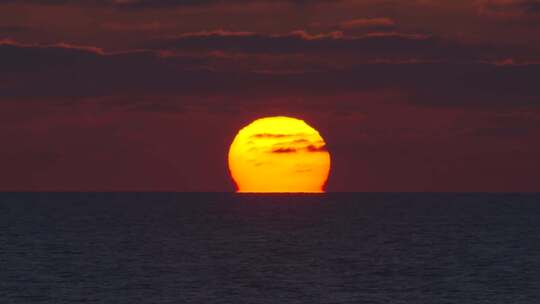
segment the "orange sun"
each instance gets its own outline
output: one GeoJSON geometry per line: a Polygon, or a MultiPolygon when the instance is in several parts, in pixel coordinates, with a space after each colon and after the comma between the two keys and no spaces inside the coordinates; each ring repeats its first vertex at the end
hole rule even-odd
{"type": "Polygon", "coordinates": [[[288,117],[279,116],[259,119],[253,122],[239,131],[230,147],[228,158],[230,173],[236,184],[238,192],[260,193],[279,192],[309,192],[314,193],[323,192],[330,170],[330,156],[325,143],[319,132],[310,126],[302,120],[288,117]]]}

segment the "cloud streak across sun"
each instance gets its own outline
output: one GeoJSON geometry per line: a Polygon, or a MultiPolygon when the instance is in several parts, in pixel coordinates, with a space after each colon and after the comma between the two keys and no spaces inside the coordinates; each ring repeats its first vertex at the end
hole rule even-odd
{"type": "Polygon", "coordinates": [[[301,120],[287,117],[270,117],[257,120],[240,130],[230,148],[229,155],[229,166],[232,177],[236,183],[238,192],[324,192],[324,186],[327,180],[330,168],[330,156],[325,143],[319,132],[301,120]]]}

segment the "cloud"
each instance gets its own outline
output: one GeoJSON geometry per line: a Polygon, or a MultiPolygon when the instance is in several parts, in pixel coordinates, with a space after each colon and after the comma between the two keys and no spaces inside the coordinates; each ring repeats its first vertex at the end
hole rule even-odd
{"type": "Polygon", "coordinates": [[[310,145],[306,147],[306,151],[311,152],[315,152],[313,153],[320,152],[328,152],[327,148],[325,144],[317,146],[315,145],[310,145]]]}
{"type": "Polygon", "coordinates": [[[304,147],[278,147],[271,149],[271,153],[283,154],[290,153],[296,153],[300,151],[303,151],[311,153],[326,152],[328,152],[327,148],[325,144],[319,145],[318,145],[311,144],[304,147]]]}
{"type": "MultiPolygon", "coordinates": [[[[251,136],[250,137],[250,138],[263,139],[276,139],[289,138],[306,136],[306,134],[305,133],[285,134],[265,133],[261,133],[259,134],[255,134],[251,136]]],[[[302,142],[306,140],[304,139],[298,139],[291,142],[295,143],[302,142]]]]}
{"type": "Polygon", "coordinates": [[[295,139],[297,140],[293,140],[291,143],[294,145],[305,144],[309,144],[310,142],[309,140],[305,139],[295,139]]]}
{"type": "Polygon", "coordinates": [[[481,14],[501,18],[509,18],[513,19],[527,17],[540,17],[540,1],[536,0],[481,0],[476,2],[476,4],[481,14]]]}
{"type": "Polygon", "coordinates": [[[346,21],[340,23],[340,27],[347,30],[361,28],[383,28],[381,29],[393,28],[396,22],[389,18],[357,18],[359,19],[354,19],[346,21]]]}
{"type": "Polygon", "coordinates": [[[0,46],[9,47],[13,47],[29,49],[35,48],[36,49],[45,49],[43,50],[52,49],[60,49],[68,51],[71,50],[82,51],[104,55],[105,53],[102,48],[90,46],[85,46],[63,43],[50,44],[46,45],[34,44],[20,43],[12,39],[0,39],[0,46]]]}
{"type": "Polygon", "coordinates": [[[295,136],[296,135],[288,134],[276,134],[266,133],[263,133],[259,134],[255,134],[249,137],[251,138],[255,138],[259,139],[264,138],[275,139],[286,138],[295,136]]]}
{"type": "Polygon", "coordinates": [[[281,154],[296,153],[299,151],[295,148],[285,147],[281,147],[279,148],[275,148],[271,150],[271,153],[281,154]]]}
{"type": "MultiPolygon", "coordinates": [[[[3,0],[4,3],[28,3],[44,5],[69,5],[92,6],[101,6],[131,9],[140,9],[165,8],[187,6],[202,6],[233,3],[242,4],[261,2],[261,0],[178,0],[88,0],[3,0]]],[[[319,3],[337,1],[335,0],[280,0],[280,2],[288,3],[298,5],[310,5],[319,3]]]]}
{"type": "Polygon", "coordinates": [[[48,45],[44,46],[19,44],[11,41],[0,41],[0,77],[10,80],[10,85],[0,92],[0,97],[29,97],[44,98],[49,96],[66,97],[103,96],[119,93],[127,94],[160,91],[164,93],[170,90],[181,90],[187,87],[193,88],[202,85],[205,73],[190,72],[189,69],[202,64],[195,58],[174,58],[166,62],[154,51],[138,51],[115,53],[107,53],[96,47],[79,46],[64,44],[48,45]]]}
{"type": "Polygon", "coordinates": [[[144,46],[153,49],[187,52],[218,52],[231,55],[289,55],[300,54],[309,58],[316,57],[320,58],[324,57],[324,62],[335,62],[337,66],[345,60],[347,64],[377,62],[395,62],[428,61],[455,62],[460,63],[501,61],[510,57],[518,61],[529,61],[540,60],[540,56],[534,47],[522,48],[475,44],[466,44],[431,36],[395,33],[391,32],[375,33],[359,36],[349,36],[337,31],[319,34],[311,34],[304,31],[296,31],[284,34],[274,35],[267,35],[251,32],[235,32],[220,30],[186,33],[176,36],[153,41],[144,46]]]}
{"type": "MultiPolygon", "coordinates": [[[[180,6],[199,6],[221,4],[226,4],[237,3],[241,4],[257,2],[261,2],[261,0],[191,0],[163,0],[159,1],[151,0],[110,0],[101,2],[107,2],[115,6],[129,8],[158,8],[180,6]]],[[[277,2],[289,3],[297,5],[309,5],[327,2],[330,3],[337,0],[281,0],[277,2]]]]}
{"type": "MultiPolygon", "coordinates": [[[[214,67],[215,59],[202,56],[184,56],[162,57],[159,51],[142,50],[129,52],[109,53],[99,48],[66,44],[48,45],[26,45],[4,40],[0,45],[0,77],[1,81],[0,99],[35,99],[68,98],[75,102],[76,98],[108,96],[122,96],[127,104],[150,95],[155,102],[191,105],[197,100],[203,100],[212,96],[228,100],[227,105],[238,105],[243,100],[267,100],[275,97],[291,99],[295,96],[315,97],[319,100],[326,96],[363,94],[373,92],[398,92],[399,102],[436,106],[540,106],[540,88],[535,80],[540,79],[540,64],[513,64],[499,65],[487,63],[417,62],[404,63],[382,62],[350,64],[339,68],[324,68],[291,74],[261,74],[255,69],[236,69],[234,64],[214,67]],[[248,98],[239,98],[234,96],[251,96],[248,98]],[[155,96],[171,96],[166,98],[159,98],[155,96]]],[[[168,104],[152,105],[153,109],[169,109],[168,104]]],[[[323,106],[334,107],[330,102],[323,106]]]]}

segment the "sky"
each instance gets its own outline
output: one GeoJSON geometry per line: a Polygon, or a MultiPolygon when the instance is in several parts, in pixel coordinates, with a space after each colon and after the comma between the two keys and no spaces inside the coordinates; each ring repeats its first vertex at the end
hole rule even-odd
{"type": "Polygon", "coordinates": [[[234,191],[227,167],[227,151],[238,130],[258,118],[283,114],[303,119],[322,133],[332,157],[332,168],[326,191],[414,192],[421,191],[540,191],[540,0],[199,0],[5,0],[0,2],[0,191],[234,191]]]}

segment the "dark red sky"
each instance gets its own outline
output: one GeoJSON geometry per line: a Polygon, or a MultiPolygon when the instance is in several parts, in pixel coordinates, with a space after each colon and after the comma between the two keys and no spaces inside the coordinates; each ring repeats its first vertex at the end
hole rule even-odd
{"type": "Polygon", "coordinates": [[[238,129],[256,118],[273,115],[287,115],[303,118],[320,130],[326,140],[334,161],[328,191],[540,191],[540,1],[532,0],[341,0],[291,0],[287,1],[213,0],[7,0],[0,3],[0,190],[195,191],[230,191],[234,189],[227,172],[226,156],[229,145],[238,129]]]}

